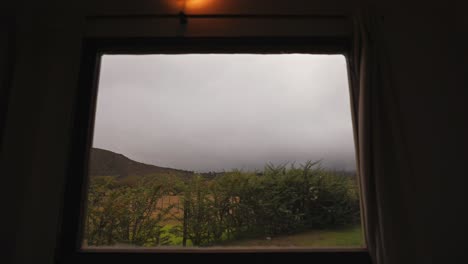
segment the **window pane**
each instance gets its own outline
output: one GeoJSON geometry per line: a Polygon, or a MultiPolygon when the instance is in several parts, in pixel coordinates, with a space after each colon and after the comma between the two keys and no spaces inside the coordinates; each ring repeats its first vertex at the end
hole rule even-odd
{"type": "Polygon", "coordinates": [[[358,190],[356,180],[354,147],[349,99],[346,60],[340,55],[282,54],[260,55],[256,54],[186,54],[182,55],[104,55],[102,59],[93,142],[90,159],[88,192],[83,248],[125,248],[144,247],[167,248],[194,247],[210,248],[269,247],[363,247],[358,190]]]}

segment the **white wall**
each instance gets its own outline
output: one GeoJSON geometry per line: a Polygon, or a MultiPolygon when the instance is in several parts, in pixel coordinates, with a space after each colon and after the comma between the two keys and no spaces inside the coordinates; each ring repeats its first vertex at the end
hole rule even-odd
{"type": "MultiPolygon", "coordinates": [[[[397,250],[391,252],[396,263],[450,263],[449,258],[463,264],[462,256],[467,259],[466,226],[467,196],[465,191],[467,172],[465,168],[468,145],[467,132],[467,68],[466,41],[460,37],[467,34],[467,19],[461,16],[461,7],[442,2],[435,8],[422,8],[416,5],[402,7],[390,0],[380,1],[391,66],[395,92],[400,100],[403,128],[400,132],[404,135],[407,143],[407,153],[401,153],[413,168],[389,179],[387,195],[391,201],[386,209],[394,217],[388,222],[402,231],[391,234],[392,244],[397,250]]],[[[57,1],[12,1],[17,7],[17,49],[13,80],[1,155],[2,189],[2,203],[11,213],[2,226],[9,227],[3,240],[9,245],[14,245],[15,263],[52,263],[56,243],[63,186],[66,172],[72,118],[73,100],[77,87],[81,42],[83,35],[102,34],[110,31],[93,29],[84,17],[88,15],[164,13],[178,11],[165,0],[145,0],[57,1]]],[[[193,10],[194,13],[285,13],[349,14],[356,5],[353,1],[340,0],[326,1],[291,0],[287,1],[271,0],[222,0],[208,10],[193,10]]],[[[231,32],[245,32],[246,25],[234,24],[229,26],[231,32]]],[[[262,26],[256,24],[248,32],[263,31],[262,26]]],[[[140,34],[151,34],[153,27],[149,26],[140,34]]],[[[200,26],[193,29],[194,34],[207,28],[200,26]]],[[[308,33],[322,32],[318,26],[308,33]]],[[[208,32],[220,32],[222,25],[208,32]]],[[[3,15],[10,11],[2,9],[3,15]]],[[[262,25],[270,30],[272,26],[262,25]]]]}

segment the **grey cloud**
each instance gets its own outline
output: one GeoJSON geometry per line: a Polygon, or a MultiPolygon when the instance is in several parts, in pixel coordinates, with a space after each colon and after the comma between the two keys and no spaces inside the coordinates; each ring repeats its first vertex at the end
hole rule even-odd
{"type": "Polygon", "coordinates": [[[303,162],[307,160],[323,159],[323,166],[351,170],[355,168],[354,150],[345,57],[338,55],[314,55],[298,54],[276,55],[214,55],[107,55],[103,57],[98,96],[94,141],[93,146],[121,153],[134,160],[160,166],[199,171],[216,171],[235,168],[261,169],[266,162],[280,163],[287,161],[303,162]]]}

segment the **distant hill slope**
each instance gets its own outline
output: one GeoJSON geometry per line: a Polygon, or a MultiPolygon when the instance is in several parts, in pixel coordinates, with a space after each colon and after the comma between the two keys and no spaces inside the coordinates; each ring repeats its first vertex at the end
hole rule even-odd
{"type": "Polygon", "coordinates": [[[193,175],[193,172],[155,166],[134,161],[121,154],[115,153],[104,149],[92,148],[90,155],[90,161],[89,172],[91,176],[114,176],[118,177],[135,176],[133,175],[140,176],[151,174],[170,174],[175,176],[186,177],[193,175]]]}

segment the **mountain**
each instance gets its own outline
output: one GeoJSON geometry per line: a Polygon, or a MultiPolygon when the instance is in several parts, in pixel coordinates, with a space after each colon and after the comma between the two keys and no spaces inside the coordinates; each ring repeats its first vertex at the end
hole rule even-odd
{"type": "Polygon", "coordinates": [[[92,148],[91,150],[90,157],[89,172],[91,176],[114,176],[118,177],[135,176],[141,176],[151,174],[168,174],[185,178],[194,174],[192,173],[194,172],[156,166],[142,163],[132,160],[125,156],[111,151],[97,148],[92,148]]]}

